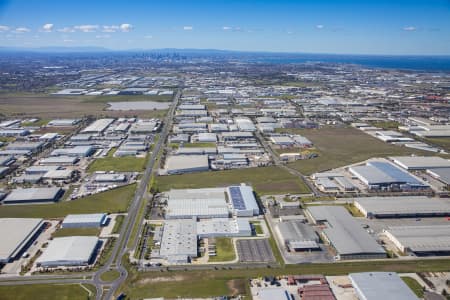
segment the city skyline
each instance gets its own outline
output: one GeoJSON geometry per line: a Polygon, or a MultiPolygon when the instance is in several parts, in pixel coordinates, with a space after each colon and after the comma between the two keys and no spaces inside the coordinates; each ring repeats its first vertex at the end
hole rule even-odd
{"type": "Polygon", "coordinates": [[[450,5],[448,1],[398,1],[392,4],[387,1],[373,1],[362,3],[355,1],[322,1],[318,2],[308,1],[243,1],[188,1],[155,1],[129,4],[103,1],[88,2],[84,1],[70,2],[42,1],[38,3],[16,0],[12,1],[0,1],[0,44],[4,47],[37,48],[44,47],[102,47],[113,50],[175,48],[281,52],[398,55],[450,55],[450,5]]]}

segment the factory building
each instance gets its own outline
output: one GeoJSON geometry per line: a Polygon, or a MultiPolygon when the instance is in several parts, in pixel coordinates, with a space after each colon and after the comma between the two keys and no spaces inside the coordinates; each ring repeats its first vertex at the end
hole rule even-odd
{"type": "Polygon", "coordinates": [[[360,180],[371,189],[403,190],[412,190],[429,189],[428,185],[422,182],[417,178],[387,161],[369,161],[366,165],[362,165],[350,167],[349,170],[354,176],[360,180]]]}
{"type": "Polygon", "coordinates": [[[48,246],[37,260],[37,266],[53,268],[62,266],[66,267],[75,266],[86,266],[92,264],[95,260],[95,253],[99,246],[99,239],[95,236],[72,236],[66,237],[55,238],[49,242],[48,246]]]}
{"type": "Polygon", "coordinates": [[[228,218],[230,214],[228,205],[225,198],[225,192],[224,188],[207,188],[203,189],[172,189],[167,194],[167,206],[165,215],[166,219],[180,219],[201,218],[228,218]]]}
{"type": "Polygon", "coordinates": [[[324,224],[326,227],[322,230],[321,235],[335,250],[336,253],[335,260],[360,259],[368,259],[385,258],[386,254],[384,250],[367,231],[363,229],[361,225],[356,221],[344,207],[340,206],[309,206],[305,213],[308,218],[315,224],[324,224]]]}
{"type": "Polygon", "coordinates": [[[95,214],[71,214],[66,216],[63,221],[61,225],[62,228],[72,228],[93,227],[100,227],[105,225],[107,221],[107,214],[103,213],[97,213],[95,214]]]}
{"type": "Polygon", "coordinates": [[[420,156],[404,156],[400,157],[389,157],[393,162],[399,166],[407,170],[423,170],[435,168],[450,168],[450,160],[445,159],[437,156],[426,156],[428,157],[420,156]]]}
{"type": "Polygon", "coordinates": [[[227,195],[230,202],[232,206],[233,211],[233,215],[240,217],[249,217],[259,215],[260,211],[255,197],[253,191],[252,187],[245,185],[238,186],[231,186],[226,189],[227,195]]]}
{"type": "Polygon", "coordinates": [[[75,157],[87,157],[91,155],[95,152],[95,149],[91,146],[77,146],[70,148],[66,148],[56,149],[52,151],[50,155],[53,156],[75,157]]]}
{"type": "Polygon", "coordinates": [[[95,121],[90,125],[85,128],[80,132],[84,133],[89,133],[96,134],[103,133],[114,121],[114,119],[107,118],[109,119],[100,119],[95,121]]]}
{"type": "Polygon", "coordinates": [[[28,188],[24,189],[22,188],[18,188],[12,191],[2,202],[4,204],[33,204],[54,202],[58,201],[63,194],[64,194],[64,190],[60,188],[56,187],[49,188],[28,188]]]}
{"type": "Polygon", "coordinates": [[[303,251],[316,250],[320,250],[319,244],[319,237],[312,228],[312,227],[299,220],[288,220],[290,221],[280,222],[276,228],[277,232],[287,248],[291,252],[303,251]]]}
{"type": "Polygon", "coordinates": [[[398,249],[404,253],[413,253],[419,256],[438,255],[450,255],[450,225],[425,225],[421,226],[393,226],[382,231],[398,249]]]}
{"type": "Polygon", "coordinates": [[[209,164],[208,155],[175,155],[167,158],[166,165],[166,169],[168,174],[177,174],[193,172],[205,171],[209,170],[209,164]]]}
{"type": "Polygon", "coordinates": [[[230,237],[248,237],[252,235],[252,231],[251,226],[248,220],[240,219],[214,218],[214,219],[199,220],[196,225],[197,231],[198,238],[230,237]]]}
{"type": "Polygon", "coordinates": [[[444,184],[448,187],[450,187],[450,167],[448,168],[438,168],[428,169],[426,172],[433,177],[444,184]]]}
{"type": "Polygon", "coordinates": [[[44,225],[44,221],[42,219],[26,218],[0,218],[0,237],[1,241],[0,246],[0,263],[4,264],[10,262],[21,255],[40,233],[44,225]]]}
{"type": "Polygon", "coordinates": [[[418,217],[437,217],[450,215],[450,202],[446,200],[438,198],[432,198],[421,196],[401,196],[397,197],[371,197],[353,198],[355,207],[363,213],[365,217],[372,218],[395,218],[418,217]]]}
{"type": "Polygon", "coordinates": [[[164,223],[159,254],[162,257],[172,264],[177,264],[188,263],[193,258],[198,257],[197,241],[198,243],[197,234],[196,223],[195,219],[186,219],[184,220],[166,220],[164,223]]]}
{"type": "Polygon", "coordinates": [[[349,274],[349,277],[357,295],[359,300],[377,300],[381,299],[386,300],[417,300],[419,299],[397,274],[392,272],[367,272],[365,273],[353,273],[349,274]]]}

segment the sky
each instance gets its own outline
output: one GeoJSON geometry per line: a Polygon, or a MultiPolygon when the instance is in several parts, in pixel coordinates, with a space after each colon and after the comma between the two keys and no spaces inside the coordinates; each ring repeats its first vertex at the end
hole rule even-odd
{"type": "Polygon", "coordinates": [[[103,47],[116,50],[174,48],[215,49],[253,51],[352,54],[421,55],[450,55],[450,1],[430,0],[419,1],[383,0],[372,1],[368,0],[346,1],[299,0],[295,1],[279,0],[252,1],[248,0],[140,0],[108,0],[0,0],[0,47],[103,47]]]}

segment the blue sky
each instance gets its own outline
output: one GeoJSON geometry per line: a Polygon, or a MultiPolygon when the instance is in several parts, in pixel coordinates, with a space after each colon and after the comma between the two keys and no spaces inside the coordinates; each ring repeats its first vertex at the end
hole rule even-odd
{"type": "Polygon", "coordinates": [[[228,0],[224,1],[166,0],[162,1],[70,0],[0,0],[0,46],[29,47],[62,46],[72,47],[89,46],[100,46],[112,49],[144,49],[167,48],[228,49],[233,50],[323,53],[391,54],[439,54],[450,55],[450,1],[394,1],[338,1],[268,0],[264,1],[228,0]]]}

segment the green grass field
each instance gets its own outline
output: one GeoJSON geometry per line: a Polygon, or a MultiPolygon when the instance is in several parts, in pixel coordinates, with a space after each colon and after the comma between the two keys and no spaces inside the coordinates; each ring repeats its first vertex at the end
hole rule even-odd
{"type": "MultiPolygon", "coordinates": [[[[0,300],[27,300],[31,299],[38,300],[78,300],[95,299],[95,293],[90,298],[88,292],[78,284],[32,284],[28,285],[22,285],[0,286],[0,300]]],[[[83,285],[91,291],[95,291],[94,287],[87,285],[83,285]]]]}
{"type": "Polygon", "coordinates": [[[209,258],[209,262],[225,262],[234,260],[236,258],[236,254],[234,248],[233,243],[231,238],[215,238],[216,250],[216,256],[210,256],[209,258]]]}
{"type": "Polygon", "coordinates": [[[57,218],[64,217],[68,214],[93,213],[103,213],[126,212],[129,204],[134,194],[136,184],[118,188],[86,197],[75,200],[61,202],[53,204],[21,205],[4,205],[0,206],[0,217],[23,218],[57,218]]]}
{"type": "Polygon", "coordinates": [[[57,237],[76,236],[97,236],[101,233],[99,228],[59,228],[53,235],[53,237],[57,237]]]}
{"type": "Polygon", "coordinates": [[[109,282],[114,281],[116,279],[120,276],[120,273],[118,271],[114,270],[109,270],[103,273],[102,273],[100,277],[102,281],[109,282]]]}
{"type": "Polygon", "coordinates": [[[209,147],[214,148],[216,147],[216,143],[210,142],[197,142],[195,143],[185,143],[184,142],[183,147],[190,148],[200,147],[201,148],[207,148],[209,147]]]}
{"type": "Polygon", "coordinates": [[[117,215],[115,219],[115,223],[113,228],[112,233],[115,234],[119,233],[123,224],[125,217],[124,215],[117,215]]]}
{"type": "Polygon", "coordinates": [[[429,152],[419,151],[385,143],[363,132],[353,128],[323,128],[321,129],[295,130],[295,132],[305,136],[313,142],[319,154],[319,157],[307,160],[300,160],[288,164],[292,167],[307,175],[317,172],[339,167],[358,162],[374,157],[383,157],[399,155],[409,155],[413,153],[424,155],[431,155],[429,152]]]}
{"type": "Polygon", "coordinates": [[[89,166],[87,172],[104,171],[129,172],[133,172],[135,171],[140,172],[144,170],[145,166],[145,158],[141,158],[132,156],[125,157],[108,157],[95,159],[89,166]]]}
{"type": "Polygon", "coordinates": [[[293,194],[302,193],[309,193],[308,187],[297,177],[278,167],[273,166],[269,167],[250,168],[231,170],[219,171],[201,172],[188,174],[165,176],[157,176],[157,185],[160,191],[166,191],[171,189],[192,188],[219,187],[235,184],[246,183],[251,184],[257,193],[262,195],[267,194],[280,194],[289,193],[293,194]]]}
{"type": "Polygon", "coordinates": [[[416,295],[417,297],[422,298],[423,298],[424,292],[424,290],[422,286],[418,283],[416,279],[409,277],[401,277],[401,278],[416,295]]]}

